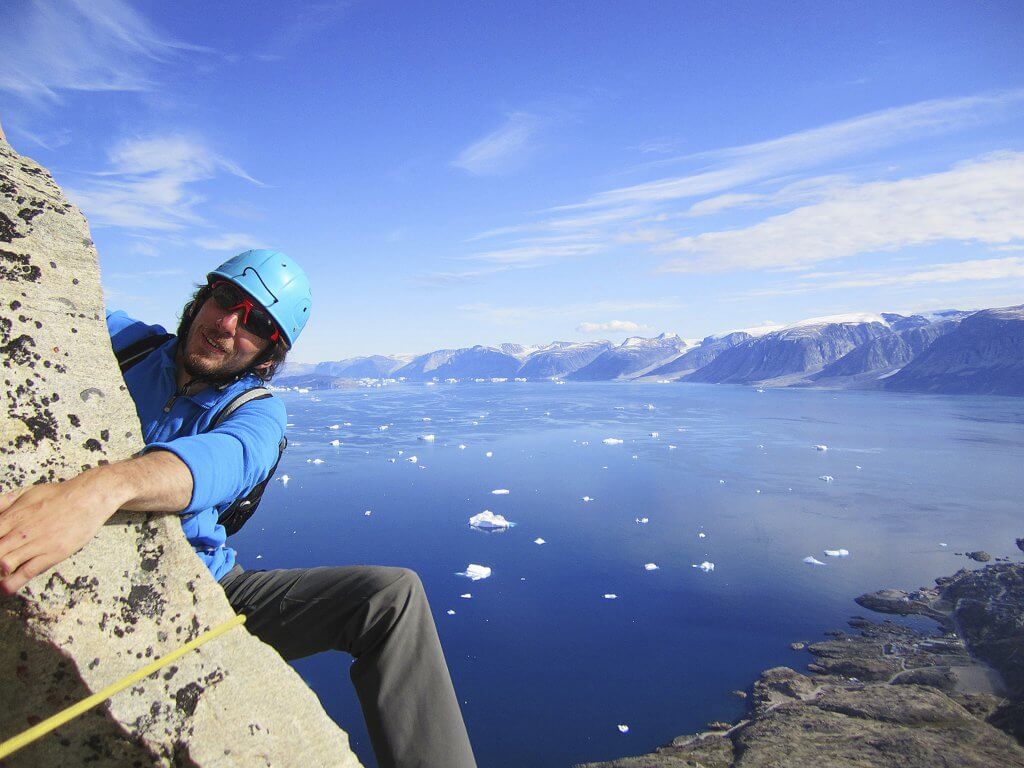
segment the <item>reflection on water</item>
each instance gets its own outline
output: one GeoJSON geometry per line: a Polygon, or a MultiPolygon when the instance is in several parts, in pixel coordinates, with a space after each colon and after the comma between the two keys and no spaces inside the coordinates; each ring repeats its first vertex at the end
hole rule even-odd
{"type": "MultiPolygon", "coordinates": [[[[995,556],[1011,554],[1020,531],[1018,499],[1024,497],[1024,401],[1002,398],[963,398],[683,385],[510,383],[422,386],[285,395],[292,442],[277,473],[291,476],[288,485],[272,483],[258,515],[234,541],[244,566],[266,568],[361,563],[399,564],[417,569],[425,583],[481,767],[557,766],[648,751],[711,720],[737,717],[743,705],[728,692],[748,685],[762,668],[782,664],[800,667],[810,658],[789,649],[790,641],[816,639],[861,610],[851,598],[882,586],[917,587],[972,563],[954,553],[984,548],[995,556]],[[468,518],[487,509],[518,523],[511,531],[487,533],[469,527],[468,518]],[[454,575],[473,563],[492,568],[492,577],[474,583],[454,575]],[[827,557],[824,549],[849,549],[850,557],[827,557]],[[827,564],[812,567],[801,562],[811,554],[827,564]],[[716,564],[711,573],[692,567],[705,561],[716,564]]],[[[373,764],[343,656],[332,653],[295,664],[347,731],[366,764],[373,764]]]]}

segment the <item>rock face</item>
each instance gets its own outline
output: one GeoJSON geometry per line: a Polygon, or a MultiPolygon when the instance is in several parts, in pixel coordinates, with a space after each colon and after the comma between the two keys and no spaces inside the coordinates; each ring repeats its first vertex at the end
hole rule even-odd
{"type": "Polygon", "coordinates": [[[411,362],[394,371],[391,375],[396,378],[403,377],[413,381],[450,378],[491,377],[512,377],[521,365],[518,358],[493,348],[478,345],[473,347],[454,350],[440,350],[417,357],[411,362]]]}
{"type": "Polygon", "coordinates": [[[820,385],[832,379],[872,374],[877,378],[896,371],[906,365],[938,338],[956,327],[956,322],[948,321],[908,328],[889,335],[878,337],[856,348],[809,378],[820,385]]]}
{"type": "Polygon", "coordinates": [[[316,365],[313,373],[326,377],[337,377],[353,379],[366,378],[383,378],[388,376],[393,372],[404,365],[403,361],[385,356],[373,355],[374,356],[350,358],[341,361],[323,362],[316,365]]]}
{"type": "Polygon", "coordinates": [[[939,621],[943,634],[930,635],[890,622],[879,624],[860,617],[849,622],[858,633],[830,632],[830,639],[808,647],[815,659],[806,675],[783,666],[765,671],[753,685],[750,715],[723,732],[716,730],[680,737],[652,754],[587,765],[591,768],[675,768],[689,765],[710,768],[801,768],[805,766],[923,768],[941,765],[986,768],[1024,766],[1024,597],[1024,564],[1000,564],[936,580],[936,588],[913,591],[884,590],[857,598],[859,604],[879,612],[926,615],[939,621]]]}
{"type": "Polygon", "coordinates": [[[533,379],[544,379],[564,376],[588,365],[600,355],[612,348],[611,343],[606,341],[584,343],[556,342],[530,355],[517,373],[517,376],[533,379]]]}
{"type": "Polygon", "coordinates": [[[938,339],[886,382],[886,389],[894,391],[960,394],[1024,395],[1024,304],[1019,306],[979,311],[963,319],[953,331],[938,339]]]}
{"type": "MultiPolygon", "coordinates": [[[[0,426],[0,451],[5,468],[1,490],[72,476],[92,465],[127,458],[143,447],[136,413],[116,366],[105,327],[96,255],[84,217],[65,198],[46,170],[0,141],[0,347],[5,409],[0,426]]],[[[30,582],[16,597],[0,599],[0,736],[6,739],[234,617],[224,594],[192,552],[174,515],[119,514],[80,552],[30,582]]],[[[325,714],[315,696],[277,653],[238,627],[4,760],[6,766],[94,765],[101,766],[356,766],[346,735],[325,714]]]]}
{"type": "Polygon", "coordinates": [[[700,369],[709,364],[724,351],[752,338],[751,334],[741,331],[718,336],[706,337],[699,346],[688,350],[670,362],[653,369],[647,376],[654,378],[667,378],[674,379],[681,378],[700,369]]]}
{"type": "Polygon", "coordinates": [[[601,354],[588,364],[569,374],[565,378],[578,381],[603,381],[642,375],[652,368],[674,358],[687,349],[687,343],[675,335],[662,334],[652,339],[633,337],[629,338],[620,345],[601,354]]]}

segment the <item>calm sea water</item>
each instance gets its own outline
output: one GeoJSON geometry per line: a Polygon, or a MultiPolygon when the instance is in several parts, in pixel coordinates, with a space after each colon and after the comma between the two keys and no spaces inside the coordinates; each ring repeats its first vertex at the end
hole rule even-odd
{"type": "MultiPolygon", "coordinates": [[[[747,686],[763,668],[782,664],[802,668],[811,658],[788,647],[793,640],[815,640],[861,610],[852,598],[882,587],[914,588],[973,563],[953,553],[979,549],[1015,556],[1014,537],[1024,535],[1020,501],[1024,496],[1024,400],[741,388],[703,385],[506,383],[395,387],[282,395],[289,411],[291,444],[277,473],[292,479],[271,484],[259,513],[234,542],[247,569],[366,563],[408,566],[419,572],[427,591],[481,768],[561,766],[646,752],[713,719],[734,719],[744,707],[729,691],[747,686]],[[488,508],[518,524],[508,532],[484,533],[468,527],[468,518],[488,508]],[[491,578],[473,583],[455,574],[472,562],[492,567],[491,578]],[[823,549],[847,548],[849,558],[827,558],[823,549]],[[691,567],[705,560],[716,564],[711,574],[691,567]],[[827,563],[821,567],[802,563],[809,554],[827,563]]],[[[368,766],[374,764],[344,655],[331,652],[295,663],[368,766]]]]}

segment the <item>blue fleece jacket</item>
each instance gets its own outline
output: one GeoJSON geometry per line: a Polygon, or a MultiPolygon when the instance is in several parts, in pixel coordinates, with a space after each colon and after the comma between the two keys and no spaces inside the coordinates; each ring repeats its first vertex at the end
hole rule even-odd
{"type": "MultiPolygon", "coordinates": [[[[237,498],[246,494],[268,475],[278,457],[278,447],[285,430],[286,410],[279,398],[273,397],[251,401],[240,408],[215,429],[209,431],[209,426],[223,407],[241,392],[261,384],[258,378],[250,374],[239,381],[223,387],[209,387],[192,395],[177,396],[174,357],[177,339],[171,338],[126,372],[125,382],[135,403],[142,429],[146,450],[167,450],[179,457],[190,470],[193,481],[192,499],[180,515],[184,533],[199,557],[218,580],[235,565],[236,551],[226,545],[226,531],[217,521],[219,514],[237,498]]],[[[162,326],[145,324],[118,311],[107,313],[107,322],[114,351],[120,350],[150,335],[167,333],[162,326]]]]}

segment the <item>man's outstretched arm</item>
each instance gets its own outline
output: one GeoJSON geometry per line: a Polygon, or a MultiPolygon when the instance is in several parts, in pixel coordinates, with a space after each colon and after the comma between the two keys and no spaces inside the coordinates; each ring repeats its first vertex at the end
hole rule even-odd
{"type": "Polygon", "coordinates": [[[180,512],[189,505],[193,490],[193,477],[187,465],[173,453],[165,450],[154,450],[131,459],[90,469],[67,481],[30,486],[0,495],[0,593],[12,595],[33,577],[62,561],[88,543],[104,523],[118,510],[154,512],[180,512]]]}

